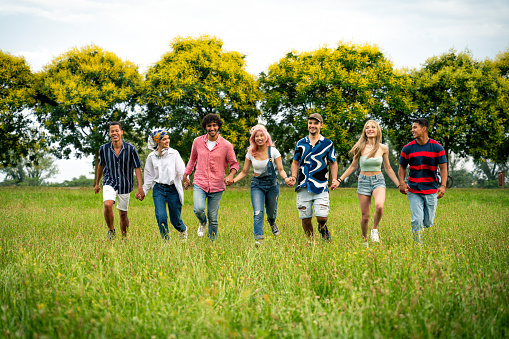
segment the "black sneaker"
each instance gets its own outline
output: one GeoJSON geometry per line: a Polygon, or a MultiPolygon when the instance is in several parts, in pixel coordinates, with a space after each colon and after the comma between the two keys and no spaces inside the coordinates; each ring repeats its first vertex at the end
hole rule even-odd
{"type": "Polygon", "coordinates": [[[107,236],[109,240],[114,240],[116,236],[115,230],[111,231],[113,230],[108,230],[108,232],[107,236]]]}
{"type": "Polygon", "coordinates": [[[272,225],[270,225],[272,232],[274,236],[278,236],[279,234],[280,233],[278,228],[276,224],[275,223],[272,225]]]}
{"type": "Polygon", "coordinates": [[[318,229],[322,236],[322,239],[325,241],[330,242],[331,240],[331,236],[329,231],[326,225],[324,225],[321,229],[319,225],[318,228],[318,229]]]}

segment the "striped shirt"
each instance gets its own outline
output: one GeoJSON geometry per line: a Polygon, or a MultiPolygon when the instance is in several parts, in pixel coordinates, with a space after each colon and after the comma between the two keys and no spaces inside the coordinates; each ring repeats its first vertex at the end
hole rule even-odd
{"type": "Polygon", "coordinates": [[[328,177],[329,179],[328,163],[332,163],[336,161],[334,146],[333,142],[321,135],[319,140],[314,146],[310,144],[309,136],[306,137],[299,140],[295,148],[294,159],[295,160],[300,162],[297,181],[298,184],[295,190],[306,187],[309,192],[318,194],[328,191],[328,177]]]}
{"type": "Polygon", "coordinates": [[[120,194],[125,194],[130,193],[133,189],[133,169],[141,167],[141,161],[136,149],[133,145],[123,141],[118,157],[116,155],[111,141],[110,142],[101,146],[99,152],[99,165],[104,166],[103,173],[103,185],[108,185],[113,187],[120,194]]]}
{"type": "Polygon", "coordinates": [[[420,145],[415,139],[404,147],[400,155],[399,163],[405,168],[410,164],[410,171],[408,181],[409,187],[409,191],[413,193],[428,194],[432,194],[437,193],[438,186],[437,171],[439,164],[446,163],[447,161],[444,148],[437,142],[430,138],[426,144],[420,145]]]}

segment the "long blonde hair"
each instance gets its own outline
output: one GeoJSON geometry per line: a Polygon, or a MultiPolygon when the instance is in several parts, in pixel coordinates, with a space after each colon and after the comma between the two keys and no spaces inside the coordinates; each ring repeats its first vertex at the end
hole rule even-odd
{"type": "Polygon", "coordinates": [[[351,157],[353,155],[354,159],[360,157],[366,146],[368,142],[368,138],[366,134],[366,127],[371,123],[375,124],[377,130],[377,134],[375,144],[372,151],[367,155],[367,158],[374,157],[378,151],[382,138],[382,133],[380,125],[376,121],[372,120],[368,120],[365,124],[361,136],[357,142],[348,153],[351,157]]]}

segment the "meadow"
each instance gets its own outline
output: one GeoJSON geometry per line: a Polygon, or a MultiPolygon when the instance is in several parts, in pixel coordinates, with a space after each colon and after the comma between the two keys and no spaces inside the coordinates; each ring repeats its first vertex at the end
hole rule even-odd
{"type": "Polygon", "coordinates": [[[248,188],[228,188],[221,201],[218,240],[213,243],[196,235],[197,221],[192,210],[192,191],[186,191],[183,219],[189,230],[188,243],[180,244],[177,231],[172,229],[170,242],[161,241],[155,219],[151,194],[141,203],[132,194],[129,213],[130,227],[126,240],[121,238],[116,214],[117,240],[106,240],[107,229],[103,217],[102,196],[93,194],[93,189],[23,188],[0,188],[0,336],[37,338],[50,337],[96,337],[163,338],[196,337],[220,338],[297,337],[451,337],[500,338],[509,336],[509,190],[449,189],[439,203],[434,227],[425,230],[423,247],[413,244],[409,222],[410,216],[407,198],[394,189],[388,189],[384,215],[380,229],[381,243],[362,247],[359,224],[360,212],[355,189],[339,189],[331,193],[331,211],[328,224],[334,240],[330,243],[322,242],[317,231],[311,243],[304,235],[295,206],[295,193],[290,189],[281,189],[278,212],[279,238],[272,237],[267,222],[265,227],[266,239],[262,247],[254,247],[251,205],[248,188]]]}

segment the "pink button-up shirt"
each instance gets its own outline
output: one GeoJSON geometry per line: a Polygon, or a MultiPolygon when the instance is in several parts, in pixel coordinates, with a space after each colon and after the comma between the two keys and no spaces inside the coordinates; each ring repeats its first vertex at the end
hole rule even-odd
{"type": "Polygon", "coordinates": [[[194,179],[193,184],[198,186],[206,192],[211,193],[223,191],[226,189],[224,181],[225,171],[229,163],[230,169],[234,169],[238,172],[239,168],[239,164],[236,159],[233,145],[219,135],[216,141],[218,141],[211,152],[207,146],[207,134],[195,138],[193,142],[191,156],[184,173],[189,176],[193,171],[196,163],[196,171],[194,175],[194,179]]]}

